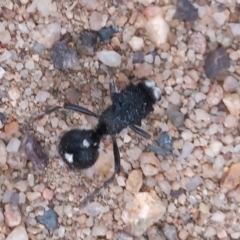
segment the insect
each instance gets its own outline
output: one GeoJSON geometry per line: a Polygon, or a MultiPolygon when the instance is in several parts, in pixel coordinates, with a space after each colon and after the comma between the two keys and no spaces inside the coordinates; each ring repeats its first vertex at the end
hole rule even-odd
{"type": "Polygon", "coordinates": [[[104,183],[103,186],[96,190],[83,202],[85,202],[93,198],[99,191],[103,187],[108,185],[120,171],[120,155],[115,136],[121,132],[125,128],[129,126],[136,133],[148,139],[152,137],[149,134],[137,126],[141,126],[141,120],[147,117],[147,116],[153,109],[154,104],[161,99],[161,92],[160,88],[156,86],[155,82],[151,80],[144,80],[135,85],[131,83],[124,89],[118,92],[114,83],[112,81],[109,87],[112,101],[112,105],[108,106],[100,115],[98,115],[80,106],[71,104],[65,104],[64,108],[80,112],[98,118],[98,123],[95,129],[89,130],[72,129],[64,134],[61,139],[58,147],[60,156],[63,160],[70,168],[85,169],[94,165],[98,158],[99,154],[99,144],[104,135],[110,135],[113,143],[114,161],[115,163],[114,172],[111,178],[104,183]]]}
{"type": "MultiPolygon", "coordinates": [[[[118,92],[114,82],[110,82],[109,87],[111,96],[112,104],[102,111],[100,115],[97,114],[81,106],[67,103],[64,104],[64,108],[82,113],[94,117],[98,119],[98,123],[95,129],[87,130],[73,129],[67,132],[61,137],[58,148],[59,154],[63,161],[68,165],[70,169],[86,169],[94,165],[99,156],[99,146],[102,138],[107,135],[111,136],[113,144],[114,162],[114,171],[113,175],[91,194],[83,200],[82,205],[84,205],[95,197],[103,187],[105,187],[114,180],[115,174],[120,173],[120,155],[115,136],[121,132],[125,128],[129,127],[136,133],[145,138],[150,139],[152,136],[140,128],[142,119],[146,118],[153,110],[153,105],[161,99],[161,89],[151,80],[144,80],[135,85],[131,82],[126,88],[118,92]]],[[[60,108],[61,107],[56,107],[48,112],[48,114],[60,108]]]]}

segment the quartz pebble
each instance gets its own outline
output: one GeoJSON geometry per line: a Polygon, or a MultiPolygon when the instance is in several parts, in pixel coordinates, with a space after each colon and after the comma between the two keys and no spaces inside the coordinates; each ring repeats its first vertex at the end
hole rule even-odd
{"type": "Polygon", "coordinates": [[[237,117],[239,116],[240,110],[240,96],[237,94],[227,94],[229,95],[225,95],[223,99],[224,104],[225,104],[229,111],[232,116],[237,117]]]}
{"type": "MultiPolygon", "coordinates": [[[[56,22],[45,25],[46,24],[39,24],[37,29],[36,27],[32,32],[31,31],[30,37],[38,43],[42,45],[46,48],[50,49],[53,45],[54,43],[60,39],[61,31],[61,26],[56,22]]],[[[39,2],[40,4],[42,3],[40,2],[39,2]]]]}
{"type": "Polygon", "coordinates": [[[18,152],[19,148],[21,144],[21,141],[19,139],[15,138],[11,138],[11,139],[8,144],[6,150],[8,150],[6,151],[10,153],[14,153],[18,152]]]}
{"type": "Polygon", "coordinates": [[[159,160],[155,155],[153,152],[143,152],[140,158],[140,165],[142,169],[144,175],[147,176],[152,176],[156,175],[159,171],[159,168],[158,170],[160,163],[159,165],[159,160]]]}
{"type": "Polygon", "coordinates": [[[38,91],[36,96],[35,99],[37,102],[46,102],[47,98],[51,97],[50,96],[50,93],[45,91],[40,91],[42,90],[38,91]]]}
{"type": "Polygon", "coordinates": [[[20,95],[20,92],[18,87],[14,86],[10,88],[8,92],[9,96],[11,99],[11,100],[15,100],[19,99],[20,95]]]}
{"type": "Polygon", "coordinates": [[[89,216],[94,217],[98,216],[99,214],[108,212],[109,210],[109,206],[104,206],[101,204],[97,202],[93,202],[89,203],[83,210],[83,214],[84,213],[89,216]]]}
{"type": "Polygon", "coordinates": [[[22,226],[17,226],[17,227],[13,229],[11,233],[7,236],[6,240],[17,240],[15,239],[22,240],[29,240],[29,239],[26,229],[22,226]]]}
{"type": "Polygon", "coordinates": [[[170,30],[168,24],[164,19],[160,8],[159,7],[150,5],[144,11],[145,16],[148,18],[145,27],[147,34],[150,39],[157,47],[166,42],[170,30]]]}
{"type": "Polygon", "coordinates": [[[0,160],[0,167],[4,167],[6,166],[7,158],[7,151],[5,143],[0,139],[0,157],[1,155],[0,160]]]}
{"type": "Polygon", "coordinates": [[[99,225],[94,225],[92,229],[92,235],[97,237],[98,236],[102,237],[105,236],[106,236],[107,232],[107,227],[105,225],[101,224],[99,225]]]}
{"type": "Polygon", "coordinates": [[[201,177],[193,177],[195,178],[191,178],[189,181],[185,186],[186,190],[189,191],[195,190],[199,185],[203,183],[203,182],[201,177]]]}
{"type": "Polygon", "coordinates": [[[41,196],[41,193],[39,192],[27,192],[26,196],[29,201],[31,202],[37,199],[41,196]]]}
{"type": "Polygon", "coordinates": [[[90,29],[95,31],[99,31],[103,26],[104,28],[108,19],[108,16],[104,14],[98,13],[100,12],[93,11],[91,15],[90,16],[90,29]]]}
{"type": "Polygon", "coordinates": [[[96,54],[99,60],[106,65],[110,67],[119,67],[121,64],[121,57],[118,53],[114,51],[103,50],[96,53],[96,54]]]}
{"type": "Polygon", "coordinates": [[[128,191],[134,194],[138,193],[143,183],[142,172],[138,170],[133,170],[129,175],[127,180],[126,183],[126,187],[127,191],[128,191]]]}
{"type": "Polygon", "coordinates": [[[13,227],[18,226],[21,222],[22,216],[21,218],[21,213],[18,207],[19,206],[14,205],[10,203],[8,204],[6,204],[4,208],[5,211],[4,212],[5,220],[7,224],[9,227],[13,227]]]}
{"type": "Polygon", "coordinates": [[[7,30],[6,30],[1,33],[1,37],[0,41],[4,44],[9,44],[11,41],[11,36],[9,31],[7,30]]]}
{"type": "Polygon", "coordinates": [[[6,71],[1,67],[0,68],[0,79],[2,79],[5,74],[6,71]]]}
{"type": "Polygon", "coordinates": [[[239,36],[240,34],[240,24],[238,23],[230,23],[228,24],[230,28],[233,35],[234,36],[239,36]]]}
{"type": "Polygon", "coordinates": [[[204,36],[205,35],[203,35],[199,32],[195,33],[192,33],[190,37],[188,42],[188,46],[189,48],[194,50],[197,53],[204,54],[206,50],[206,40],[204,36]]]}
{"type": "Polygon", "coordinates": [[[155,223],[158,222],[161,217],[165,214],[166,210],[165,206],[163,204],[157,195],[153,192],[149,193],[145,192],[141,192],[136,194],[133,200],[128,202],[125,207],[122,213],[122,220],[123,220],[125,224],[130,226],[130,230],[132,235],[139,237],[151,226],[155,223]]]}
{"type": "Polygon", "coordinates": [[[134,36],[130,39],[129,44],[131,47],[133,51],[139,51],[143,48],[144,44],[144,43],[143,39],[139,37],[134,36]]]}
{"type": "Polygon", "coordinates": [[[231,93],[236,91],[236,90],[240,85],[239,86],[239,81],[237,81],[234,77],[230,76],[228,76],[224,79],[223,90],[224,88],[225,92],[227,92],[231,93]]]}
{"type": "Polygon", "coordinates": [[[156,1],[157,0],[138,0],[139,3],[145,5],[143,6],[147,6],[156,1]]]}
{"type": "Polygon", "coordinates": [[[206,100],[210,107],[212,107],[218,105],[219,103],[223,98],[224,93],[222,87],[216,84],[212,85],[209,92],[208,93],[207,98],[206,100]]]}

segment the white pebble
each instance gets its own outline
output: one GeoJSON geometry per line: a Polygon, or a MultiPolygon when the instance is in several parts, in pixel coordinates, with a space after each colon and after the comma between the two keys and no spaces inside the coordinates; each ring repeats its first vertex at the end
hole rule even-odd
{"type": "Polygon", "coordinates": [[[33,60],[34,59],[29,59],[25,64],[25,68],[29,70],[33,70],[35,66],[35,64],[33,60]]]}
{"type": "Polygon", "coordinates": [[[110,67],[119,67],[121,64],[121,57],[118,53],[114,51],[103,50],[96,53],[96,54],[99,60],[104,64],[110,67]]]}
{"type": "Polygon", "coordinates": [[[21,144],[21,141],[20,140],[16,138],[12,138],[9,142],[6,149],[7,149],[7,152],[18,152],[19,148],[21,144]]]}
{"type": "Polygon", "coordinates": [[[101,224],[99,225],[94,225],[92,229],[92,232],[93,236],[105,236],[107,232],[107,227],[105,225],[101,224]]]}
{"type": "Polygon", "coordinates": [[[62,226],[60,226],[58,230],[58,236],[61,238],[63,238],[65,234],[65,228],[62,226]]]}
{"type": "Polygon", "coordinates": [[[226,216],[225,215],[223,212],[218,211],[218,212],[213,213],[211,217],[211,220],[215,222],[224,222],[226,216]]]}
{"type": "Polygon", "coordinates": [[[130,39],[129,44],[131,47],[133,51],[139,51],[143,48],[144,44],[144,43],[143,39],[139,37],[134,36],[130,39]]]}
{"type": "Polygon", "coordinates": [[[47,98],[51,97],[50,96],[50,93],[45,91],[39,91],[36,96],[35,100],[38,102],[46,102],[47,98]]]}
{"type": "Polygon", "coordinates": [[[0,68],[0,79],[2,79],[5,73],[5,71],[1,66],[0,68]]]}
{"type": "Polygon", "coordinates": [[[12,101],[13,99],[13,101],[18,99],[20,96],[20,92],[18,88],[19,87],[14,86],[10,88],[8,92],[9,97],[10,97],[12,101]]]}

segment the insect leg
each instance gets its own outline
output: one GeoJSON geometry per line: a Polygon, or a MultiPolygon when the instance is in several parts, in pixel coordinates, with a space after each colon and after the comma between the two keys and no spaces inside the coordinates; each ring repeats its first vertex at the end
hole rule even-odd
{"type": "Polygon", "coordinates": [[[91,111],[81,106],[76,105],[68,103],[65,103],[64,106],[65,109],[67,109],[82,113],[87,115],[92,116],[96,118],[99,118],[99,116],[91,111]]]}
{"type": "Polygon", "coordinates": [[[138,127],[134,125],[130,125],[129,127],[136,133],[143,137],[147,139],[150,139],[151,137],[151,135],[140,128],[138,128],[138,127]]]}
{"type": "Polygon", "coordinates": [[[119,151],[115,137],[112,137],[113,144],[114,162],[114,172],[112,176],[107,180],[104,182],[102,186],[98,188],[92,193],[84,199],[80,205],[81,209],[83,207],[89,202],[93,200],[95,196],[97,196],[102,188],[106,188],[108,185],[112,183],[115,177],[115,174],[118,174],[120,171],[120,155],[119,151]]]}

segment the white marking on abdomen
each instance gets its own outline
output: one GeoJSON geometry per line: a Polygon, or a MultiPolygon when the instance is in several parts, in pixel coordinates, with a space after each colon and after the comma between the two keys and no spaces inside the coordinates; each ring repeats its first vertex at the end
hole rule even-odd
{"type": "Polygon", "coordinates": [[[73,154],[71,154],[65,153],[64,155],[66,159],[69,163],[73,163],[73,154]]]}

